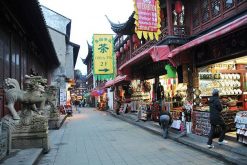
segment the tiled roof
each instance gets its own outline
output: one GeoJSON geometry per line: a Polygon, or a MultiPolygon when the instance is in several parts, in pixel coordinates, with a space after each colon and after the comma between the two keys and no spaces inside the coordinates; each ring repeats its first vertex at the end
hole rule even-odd
{"type": "Polygon", "coordinates": [[[135,23],[134,14],[136,12],[133,12],[129,18],[125,23],[114,23],[107,17],[108,20],[111,25],[111,28],[116,34],[121,35],[130,35],[134,33],[134,28],[135,26],[134,21],[135,23]]]}
{"type": "Polygon", "coordinates": [[[57,57],[56,52],[49,33],[46,24],[40,5],[38,1],[39,0],[30,0],[26,1],[16,0],[2,0],[3,3],[7,6],[23,28],[27,34],[30,39],[33,40],[38,47],[44,57],[49,64],[48,66],[51,68],[54,68],[60,65],[60,64],[57,57]]]}
{"type": "Polygon", "coordinates": [[[90,43],[87,42],[88,48],[88,53],[86,58],[83,63],[86,65],[87,65],[89,60],[90,60],[91,57],[92,59],[92,46],[88,44],[90,43]]]}

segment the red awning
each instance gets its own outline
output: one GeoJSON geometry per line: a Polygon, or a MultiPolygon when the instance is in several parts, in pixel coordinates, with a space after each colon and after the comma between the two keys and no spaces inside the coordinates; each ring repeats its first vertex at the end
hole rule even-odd
{"type": "Polygon", "coordinates": [[[236,29],[242,26],[247,24],[247,15],[245,15],[241,17],[219,28],[193,40],[173,50],[169,53],[168,57],[171,58],[183,51],[187,49],[191,48],[205,42],[215,38],[219,37],[236,29]]]}
{"type": "Polygon", "coordinates": [[[124,75],[118,75],[114,80],[114,84],[120,83],[124,81],[130,81],[132,80],[128,77],[130,76],[124,75]]]}
{"type": "Polygon", "coordinates": [[[126,81],[130,81],[132,80],[128,77],[130,76],[124,75],[121,75],[117,76],[114,80],[110,80],[106,82],[104,87],[106,88],[110,88],[109,87],[114,85],[115,84],[122,83],[120,82],[126,81]]]}
{"type": "Polygon", "coordinates": [[[108,80],[105,84],[105,86],[103,87],[107,88],[114,85],[114,80],[108,80]]]}
{"type": "Polygon", "coordinates": [[[99,96],[104,95],[102,94],[106,91],[103,89],[98,90],[94,89],[96,90],[92,90],[90,94],[92,95],[90,96],[99,96]]]}
{"type": "Polygon", "coordinates": [[[153,62],[159,62],[157,61],[167,60],[168,58],[169,52],[170,54],[170,49],[168,45],[163,45],[161,46],[153,46],[149,52],[152,58],[153,62]]]}
{"type": "Polygon", "coordinates": [[[132,58],[124,64],[119,67],[119,70],[121,70],[126,67],[136,63],[145,57],[151,56],[153,61],[153,62],[157,62],[159,61],[168,59],[168,54],[170,53],[170,49],[168,45],[162,45],[160,46],[154,46],[150,48],[145,50],[146,51],[143,51],[137,55],[132,58]]]}

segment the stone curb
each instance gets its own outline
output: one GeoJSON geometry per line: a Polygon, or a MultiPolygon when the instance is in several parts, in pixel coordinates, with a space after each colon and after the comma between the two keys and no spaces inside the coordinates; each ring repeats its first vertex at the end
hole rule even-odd
{"type": "MultiPolygon", "coordinates": [[[[168,138],[169,138],[175,141],[183,144],[193,148],[197,150],[207,154],[215,157],[216,158],[231,164],[238,165],[246,165],[246,160],[236,160],[236,158],[228,156],[224,154],[218,152],[196,144],[191,142],[190,141],[180,137],[180,136],[174,133],[170,132],[169,131],[168,138]]],[[[117,118],[144,129],[158,135],[161,135],[162,137],[162,132],[149,127],[147,127],[143,125],[139,122],[136,122],[123,116],[114,114],[114,112],[108,111],[106,112],[110,113],[113,116],[117,118]]]]}
{"type": "Polygon", "coordinates": [[[65,115],[65,116],[62,120],[58,128],[59,129],[60,129],[68,116],[69,115],[65,115]]]}
{"type": "Polygon", "coordinates": [[[43,149],[41,148],[31,148],[29,149],[18,150],[18,151],[12,153],[8,156],[2,161],[1,160],[0,164],[5,165],[36,165],[38,162],[40,158],[43,153],[43,149]]]}

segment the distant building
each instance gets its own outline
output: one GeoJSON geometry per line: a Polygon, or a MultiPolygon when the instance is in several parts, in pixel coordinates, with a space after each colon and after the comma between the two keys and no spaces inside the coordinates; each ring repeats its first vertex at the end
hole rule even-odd
{"type": "Polygon", "coordinates": [[[95,82],[93,75],[92,64],[92,46],[88,44],[88,53],[85,60],[83,62],[87,67],[87,72],[86,79],[88,95],[88,99],[87,100],[91,106],[95,106],[95,97],[90,96],[89,93],[94,89],[95,85],[94,86],[95,82]]]}
{"type": "Polygon", "coordinates": [[[80,47],[80,46],[76,44],[69,41],[70,39],[71,23],[71,19],[68,18],[44,6],[41,6],[47,25],[47,27],[51,36],[60,64],[60,66],[53,71],[51,79],[51,83],[58,86],[60,89],[60,104],[65,104],[67,100],[71,99],[70,98],[70,94],[69,90],[71,86],[71,84],[74,85],[74,69],[80,47]]]}

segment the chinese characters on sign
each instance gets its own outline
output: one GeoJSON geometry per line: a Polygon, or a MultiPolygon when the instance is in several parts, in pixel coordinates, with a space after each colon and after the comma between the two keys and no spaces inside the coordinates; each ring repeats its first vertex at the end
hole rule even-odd
{"type": "Polygon", "coordinates": [[[94,55],[93,59],[94,65],[94,74],[98,75],[102,75],[113,74],[113,36],[108,34],[94,34],[93,39],[93,51],[94,55]]]}
{"type": "Polygon", "coordinates": [[[138,38],[141,38],[143,33],[143,35],[146,40],[149,35],[150,40],[151,39],[153,39],[153,35],[155,35],[155,38],[158,39],[158,35],[161,33],[159,28],[160,28],[160,18],[159,12],[160,14],[159,1],[157,0],[135,0],[135,11],[136,13],[135,17],[136,21],[135,20],[136,28],[135,30],[138,36],[138,38]]]}
{"type": "Polygon", "coordinates": [[[143,0],[137,0],[137,4],[138,16],[139,20],[138,18],[139,27],[138,25],[137,29],[140,30],[154,32],[158,31],[157,30],[157,15],[156,11],[155,0],[150,0],[150,3],[146,4],[145,2],[140,2],[143,0]]]}

